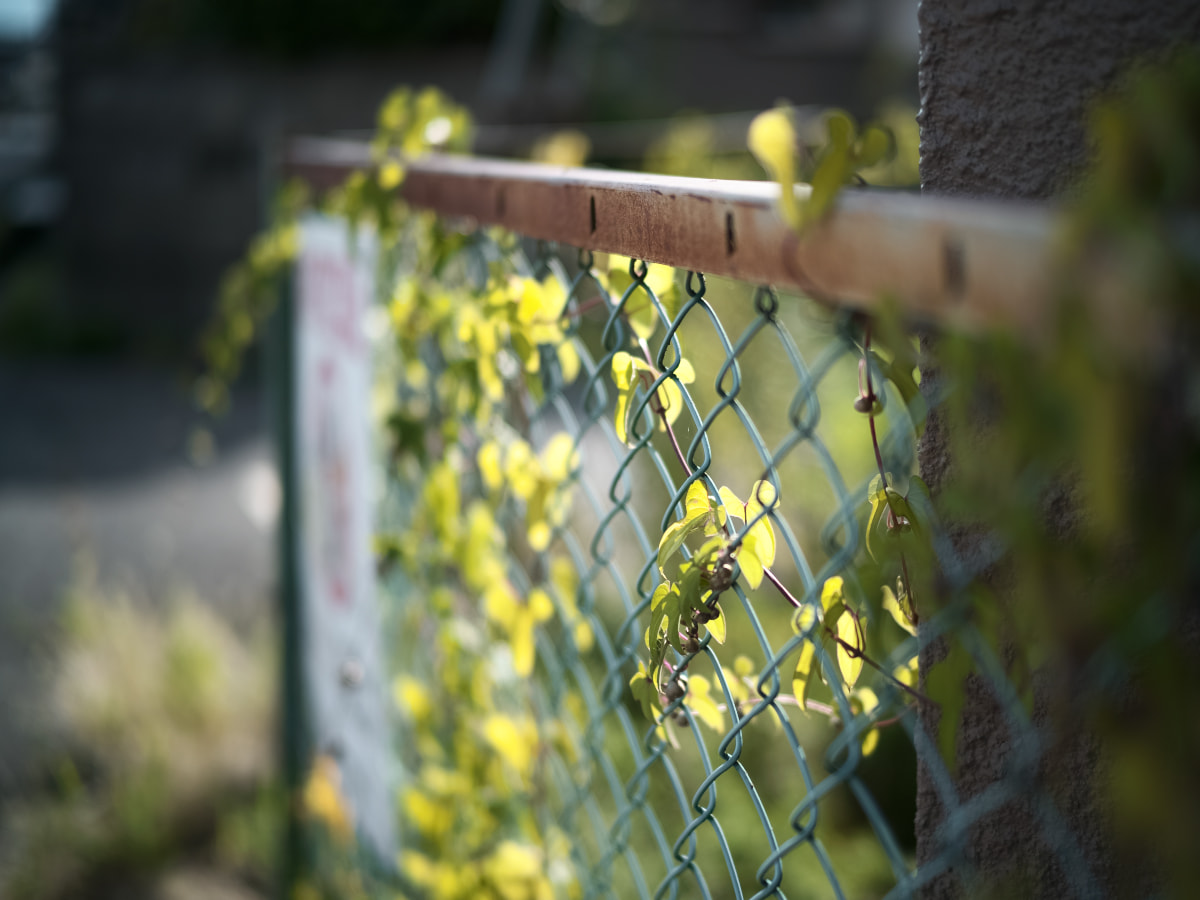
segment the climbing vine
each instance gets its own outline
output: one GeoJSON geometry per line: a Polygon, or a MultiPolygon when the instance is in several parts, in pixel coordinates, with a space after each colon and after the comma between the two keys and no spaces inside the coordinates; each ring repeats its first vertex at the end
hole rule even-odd
{"type": "MultiPolygon", "coordinates": [[[[517,238],[494,228],[482,236],[461,233],[397,200],[407,158],[431,148],[464,149],[470,137],[467,115],[435,92],[401,91],[382,108],[374,164],[321,201],[322,207],[379,232],[390,252],[380,272],[388,287],[381,382],[374,406],[405,512],[375,538],[382,581],[412,600],[399,605],[405,653],[425,661],[428,679],[402,673],[392,686],[406,733],[401,818],[412,829],[397,864],[407,886],[429,897],[539,898],[577,892],[585,875],[569,834],[539,814],[548,753],[581,758],[585,699],[564,685],[552,712],[529,684],[539,664],[539,634],[564,633],[583,658],[602,649],[565,533],[581,480],[581,447],[568,431],[533,434],[528,415],[548,394],[575,386],[587,369],[574,336],[589,313],[600,312],[614,439],[629,448],[664,440],[679,466],[642,606],[648,617],[636,671],[621,674],[624,698],[644,715],[658,752],[694,719],[723,734],[757,704],[791,705],[847,730],[863,756],[876,750],[883,730],[918,710],[936,722],[936,743],[952,769],[969,676],[979,656],[952,632],[943,639],[943,658],[918,677],[915,637],[921,624],[948,610],[977,627],[1031,709],[1034,671],[1051,657],[1084,660],[1104,651],[1166,683],[1195,670],[1184,645],[1174,638],[1196,578],[1168,561],[1187,557],[1195,537],[1199,437],[1192,417],[1166,425],[1137,412],[1138,399],[1166,384],[1183,405],[1200,376],[1190,355],[1158,332],[1154,367],[1108,343],[1078,312],[1098,247],[1108,250],[1124,286],[1142,289],[1191,336],[1197,276],[1193,246],[1177,239],[1177,191],[1197,202],[1196,154],[1184,160],[1128,102],[1115,101],[1097,115],[1102,147],[1096,183],[1071,220],[1061,311],[1051,353],[1001,336],[946,338],[939,357],[957,383],[939,393],[920,376],[914,342],[893,316],[857,320],[851,332],[860,374],[852,403],[877,468],[856,514],[863,538],[848,568],[825,573],[798,598],[776,571],[784,487],[773,468],[723,485],[684,454],[676,429],[690,404],[699,361],[687,357],[675,321],[698,276],[619,257],[582,257],[575,278],[591,280],[595,296],[580,302],[565,271],[530,261],[517,238]],[[727,671],[708,649],[731,638],[724,602],[733,594],[791,607],[790,692],[766,694],[754,662],[739,654],[727,671]],[[1000,603],[987,581],[950,590],[935,544],[943,517],[993,535],[1009,556],[1017,587],[1000,603]],[[915,441],[927,427],[972,443],[955,448],[954,477],[924,480],[912,471],[889,468],[876,425],[885,412],[907,418],[915,441]],[[1060,496],[1080,516],[1071,528],[1048,520],[1045,498],[1060,496]],[[989,411],[988,440],[979,445],[981,397],[989,411]],[[1158,630],[1137,624],[1151,606],[1161,614],[1158,630]],[[1097,567],[1114,558],[1121,571],[1097,580],[1097,567]],[[656,357],[651,342],[664,326],[668,336],[656,357]]],[[[841,191],[892,151],[887,131],[830,113],[824,146],[800,151],[788,111],[776,108],[756,118],[747,137],[751,149],[782,188],[780,214],[798,231],[817,227],[841,191]]],[[[307,198],[290,190],[279,205],[279,220],[228,278],[204,351],[210,370],[198,389],[205,408],[220,409],[242,354],[269,313],[271,293],[296,252],[295,216],[307,198]]],[[[1200,742],[1138,742],[1103,688],[1084,697],[1086,720],[1112,732],[1117,755],[1140,780],[1135,791],[1116,778],[1111,795],[1132,820],[1167,842],[1195,817],[1185,809],[1156,831],[1146,796],[1167,800],[1166,776],[1195,789],[1186,754],[1200,742]]],[[[348,841],[332,762],[320,758],[303,798],[311,816],[348,841]]],[[[1194,61],[1178,81],[1145,75],[1138,88],[1184,119],[1200,105],[1194,61]]],[[[1159,738],[1177,724],[1179,709],[1161,710],[1162,695],[1138,690],[1143,725],[1159,738]]],[[[1170,878],[1190,885],[1195,865],[1176,853],[1170,878]]]]}

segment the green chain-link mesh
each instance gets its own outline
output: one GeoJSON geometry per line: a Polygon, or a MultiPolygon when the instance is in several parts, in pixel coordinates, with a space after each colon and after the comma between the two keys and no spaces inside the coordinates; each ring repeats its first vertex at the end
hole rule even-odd
{"type": "MultiPolygon", "coordinates": [[[[861,677],[877,694],[879,705],[866,711],[842,687],[837,661],[793,608],[819,607],[824,583],[841,575],[863,616],[875,659],[889,672],[917,655],[917,642],[877,614],[878,599],[864,597],[857,570],[871,478],[878,470],[863,415],[852,408],[862,351],[857,320],[799,298],[688,273],[670,310],[653,294],[644,262],[630,262],[628,288],[610,295],[592,253],[519,241],[502,245],[479,233],[464,248],[466,278],[498,261],[526,277],[558,279],[567,291],[563,319],[581,360],[580,376],[566,385],[552,351],[543,347],[540,401],[523,394],[508,423],[536,448],[564,429],[580,453],[573,514],[555,532],[578,575],[575,607],[593,639],[581,644],[572,628],[539,626],[530,694],[539,726],[561,725],[567,740],[543,747],[533,816],[568,835],[581,897],[905,897],[952,866],[965,873],[962,851],[972,823],[1029,790],[1039,761],[1038,737],[995,657],[951,602],[922,623],[922,641],[954,629],[1007,709],[1016,747],[1007,774],[979,795],[963,800],[918,717],[912,694],[868,667],[861,677]],[[702,674],[720,717],[720,729],[703,721],[691,691],[671,696],[661,729],[645,718],[631,694],[629,681],[648,652],[644,638],[652,595],[660,579],[656,558],[660,534],[682,515],[688,486],[701,479],[712,496],[725,484],[741,496],[760,478],[778,487],[780,503],[764,512],[779,537],[772,582],[748,593],[739,578],[721,598],[730,636],[722,647],[705,633],[692,654],[667,653],[672,671],[702,674]],[[919,757],[945,813],[938,852],[916,866],[911,806],[919,757]],[[659,375],[632,395],[627,443],[614,431],[612,359],[621,350],[645,359],[659,375]],[[806,642],[814,646],[814,670],[827,676],[823,715],[801,713],[790,687],[797,657],[806,642]],[[670,435],[657,428],[657,387],[670,379],[679,386],[684,405],[670,435]],[[660,320],[652,342],[641,342],[624,313],[648,301],[660,320]],[[685,384],[674,375],[685,357],[696,370],[695,383],[685,384]],[[865,738],[879,728],[879,747],[866,756],[865,738]]],[[[917,427],[897,392],[881,388],[882,462],[888,472],[913,472],[917,427]]],[[[1077,892],[1090,895],[1094,884],[1068,829],[1047,797],[1034,802],[1045,839],[1077,892]]],[[[973,573],[956,560],[943,535],[932,537],[950,598],[964,591],[973,573]]],[[[526,553],[511,557],[508,574],[523,590],[545,577],[526,553]]],[[[417,650],[393,661],[396,672],[427,677],[432,657],[417,650]]],[[[402,522],[413,487],[393,482],[388,516],[402,522]]],[[[426,598],[405,593],[402,576],[390,580],[395,604],[421,604],[426,598]]]]}

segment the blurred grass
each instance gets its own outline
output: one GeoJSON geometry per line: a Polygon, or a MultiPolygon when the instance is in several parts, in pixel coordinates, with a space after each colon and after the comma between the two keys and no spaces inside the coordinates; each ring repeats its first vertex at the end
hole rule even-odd
{"type": "Polygon", "coordinates": [[[185,895],[198,877],[211,897],[214,884],[231,884],[245,895],[266,889],[273,880],[283,804],[275,779],[275,648],[266,626],[239,635],[193,592],[182,589],[165,598],[145,598],[98,583],[94,565],[86,556],[76,563],[57,642],[45,675],[54,740],[47,786],[8,805],[0,818],[0,896],[14,900],[51,900],[64,897],[185,895]],[[207,875],[181,874],[178,866],[203,861],[207,875]]]}

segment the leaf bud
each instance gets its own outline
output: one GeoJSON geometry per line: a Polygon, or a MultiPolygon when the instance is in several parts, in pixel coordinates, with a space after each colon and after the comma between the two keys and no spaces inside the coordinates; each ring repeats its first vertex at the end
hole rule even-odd
{"type": "Polygon", "coordinates": [[[673,679],[665,686],[664,693],[669,702],[673,702],[683,697],[686,693],[685,683],[681,683],[682,677],[673,679]]]}

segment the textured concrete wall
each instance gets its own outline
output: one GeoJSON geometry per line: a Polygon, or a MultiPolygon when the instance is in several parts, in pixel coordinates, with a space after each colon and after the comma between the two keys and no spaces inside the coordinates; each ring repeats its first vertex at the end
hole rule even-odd
{"type": "MultiPolygon", "coordinates": [[[[1068,190],[1087,159],[1086,120],[1088,106],[1097,93],[1114,85],[1130,61],[1153,57],[1180,41],[1200,39],[1200,2],[1183,0],[922,0],[920,8],[921,176],[926,192],[1012,198],[1051,198],[1068,190]]],[[[951,872],[933,882],[923,893],[929,898],[989,895],[1040,897],[1071,897],[1070,881],[1045,838],[1046,829],[1029,803],[1007,802],[980,820],[966,835],[968,854],[980,880],[967,885],[951,872]]],[[[1053,798],[1104,895],[1139,896],[1150,892],[1138,874],[1114,865],[1094,787],[1103,773],[1104,757],[1095,740],[1081,730],[1059,729],[1060,737],[1045,748],[1035,787],[1053,798]]],[[[984,682],[971,675],[958,740],[957,790],[962,801],[978,796],[1001,777],[1020,752],[984,682]]],[[[936,833],[945,816],[927,770],[918,769],[917,861],[933,859],[941,850],[936,833]]],[[[936,494],[954,471],[943,421],[933,416],[920,449],[921,472],[936,494]]],[[[1065,496],[1047,512],[1056,527],[1067,533],[1074,507],[1065,496]]],[[[955,538],[960,554],[970,559],[978,548],[976,535],[961,533],[955,538]]],[[[1007,572],[999,565],[985,577],[997,595],[1004,597],[1007,572]]],[[[939,659],[945,648],[934,642],[921,651],[923,672],[939,659]]],[[[923,373],[922,390],[937,392],[939,379],[935,361],[923,373]]],[[[1046,691],[1038,690],[1034,720],[1047,720],[1046,691]]],[[[1047,668],[1038,673],[1043,684],[1072,674],[1047,668]]],[[[926,360],[936,361],[936,342],[925,340],[926,360]]],[[[936,734],[936,710],[924,723],[936,734]]]]}
{"type": "Polygon", "coordinates": [[[1087,104],[1097,91],[1113,84],[1128,61],[1151,56],[1176,42],[1200,37],[1200,4],[1190,0],[921,0],[920,11],[921,171],[924,189],[931,192],[1036,198],[1051,197],[1066,187],[1086,156],[1085,121],[1087,104]]]}

